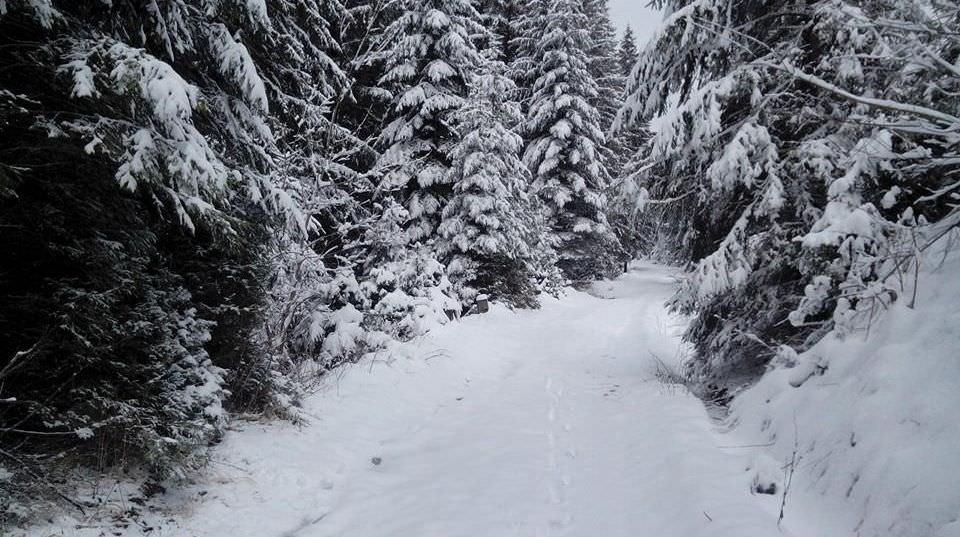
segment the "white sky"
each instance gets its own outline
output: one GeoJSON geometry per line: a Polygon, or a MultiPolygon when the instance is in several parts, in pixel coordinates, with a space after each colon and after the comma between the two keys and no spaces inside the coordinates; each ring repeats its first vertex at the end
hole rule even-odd
{"type": "Polygon", "coordinates": [[[637,38],[638,46],[642,51],[644,45],[662,21],[663,15],[659,12],[647,7],[647,0],[609,0],[611,19],[621,32],[628,25],[632,27],[637,38]]]}

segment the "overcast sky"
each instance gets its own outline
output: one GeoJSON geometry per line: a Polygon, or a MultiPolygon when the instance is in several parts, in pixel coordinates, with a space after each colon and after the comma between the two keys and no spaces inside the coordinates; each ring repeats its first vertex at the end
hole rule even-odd
{"type": "Polygon", "coordinates": [[[662,14],[645,6],[648,0],[610,0],[611,19],[621,32],[628,25],[632,27],[637,37],[638,47],[642,49],[647,40],[652,36],[654,31],[662,21],[662,14]]]}

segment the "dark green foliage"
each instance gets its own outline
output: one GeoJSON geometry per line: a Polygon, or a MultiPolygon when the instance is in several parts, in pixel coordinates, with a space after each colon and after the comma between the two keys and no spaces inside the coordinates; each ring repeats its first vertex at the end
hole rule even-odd
{"type": "MultiPolygon", "coordinates": [[[[0,444],[5,466],[19,472],[4,488],[53,470],[52,460],[96,468],[147,467],[154,477],[181,476],[203,464],[205,447],[219,438],[226,418],[224,404],[243,410],[261,409],[271,378],[262,374],[264,355],[254,345],[253,331],[259,327],[267,217],[261,206],[244,201],[244,196],[225,191],[210,200],[217,208],[192,213],[193,230],[183,225],[174,207],[178,176],[155,182],[141,181],[137,189],[122,189],[117,174],[126,129],[156,125],[121,93],[111,93],[101,85],[99,98],[74,96],[74,80],[64,68],[76,43],[91,39],[94,27],[121,34],[124,22],[134,18],[125,5],[106,18],[104,6],[68,3],[49,26],[15,3],[0,20],[0,252],[0,407],[0,444]]],[[[243,149],[213,134],[214,113],[207,107],[198,105],[195,118],[216,146],[229,149],[234,160],[261,166],[262,153],[243,149]]],[[[51,488],[40,484],[35,493],[50,494],[51,488]]],[[[14,490],[0,491],[0,496],[12,499],[14,490]]]]}
{"type": "MultiPolygon", "coordinates": [[[[18,446],[26,453],[39,454],[70,447],[71,454],[97,467],[146,462],[161,474],[194,466],[192,448],[215,439],[223,416],[211,412],[220,407],[220,372],[211,364],[206,348],[217,314],[190,293],[186,279],[172,265],[177,255],[189,256],[193,250],[166,251],[160,237],[181,232],[148,213],[141,199],[118,190],[105,162],[66,147],[49,154],[54,158],[72,158],[73,167],[47,167],[40,172],[24,172],[13,196],[0,201],[0,247],[6,254],[0,283],[0,330],[5,336],[0,343],[0,356],[4,357],[3,397],[17,399],[0,410],[4,430],[0,439],[7,448],[18,446]],[[211,390],[199,398],[187,393],[194,389],[211,390]],[[197,314],[198,307],[208,310],[208,315],[197,314]],[[89,429],[91,437],[77,431],[89,429]]],[[[27,144],[37,140],[29,135],[18,138],[27,144]]],[[[221,257],[217,263],[231,262],[230,257],[221,257]]],[[[207,264],[207,278],[215,271],[207,264]]]]}

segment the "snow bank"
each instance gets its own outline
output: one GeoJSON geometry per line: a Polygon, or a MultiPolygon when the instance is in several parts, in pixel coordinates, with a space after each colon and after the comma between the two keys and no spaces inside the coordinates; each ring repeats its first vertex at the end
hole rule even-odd
{"type": "Polygon", "coordinates": [[[960,486],[956,481],[960,451],[960,307],[960,255],[930,256],[919,280],[916,309],[907,308],[905,298],[874,319],[870,327],[843,340],[830,336],[789,364],[770,370],[760,382],[735,399],[731,415],[739,433],[753,436],[747,444],[773,444],[763,448],[761,457],[772,457],[781,464],[781,487],[784,480],[782,468],[791,461],[796,448],[796,468],[786,502],[785,523],[799,534],[831,536],[957,537],[960,533],[960,486]]]}

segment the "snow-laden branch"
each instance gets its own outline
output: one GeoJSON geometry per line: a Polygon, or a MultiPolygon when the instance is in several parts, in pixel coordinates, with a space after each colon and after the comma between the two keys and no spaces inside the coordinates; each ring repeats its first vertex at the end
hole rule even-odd
{"type": "Polygon", "coordinates": [[[29,348],[23,351],[17,351],[9,361],[0,371],[0,380],[1,380],[13,373],[17,369],[22,366],[25,362],[34,352],[40,343],[40,341],[38,341],[29,348]]]}
{"type": "Polygon", "coordinates": [[[923,50],[935,63],[946,70],[954,76],[960,77],[960,68],[943,58],[937,53],[928,47],[924,47],[923,50]]]}
{"type": "Polygon", "coordinates": [[[785,72],[797,78],[834,94],[840,97],[860,104],[893,111],[905,113],[925,118],[948,126],[950,131],[960,128],[960,118],[928,107],[903,103],[887,99],[878,99],[855,94],[841,88],[817,76],[804,72],[787,61],[778,64],[767,62],[758,62],[762,65],[785,72]]]}

